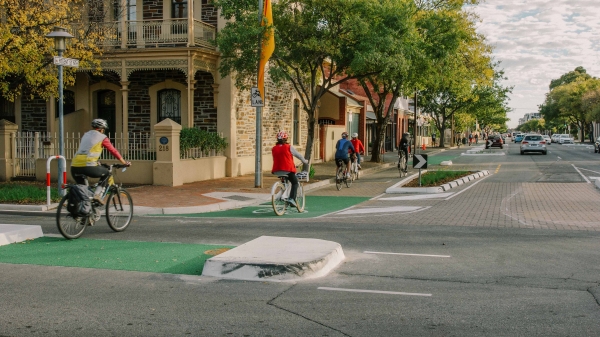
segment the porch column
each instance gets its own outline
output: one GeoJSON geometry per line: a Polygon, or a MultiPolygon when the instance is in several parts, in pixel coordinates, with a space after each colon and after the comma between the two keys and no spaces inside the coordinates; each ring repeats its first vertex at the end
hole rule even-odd
{"type": "Polygon", "coordinates": [[[13,152],[12,135],[16,133],[18,129],[18,125],[6,120],[2,119],[0,122],[0,181],[6,181],[10,180],[13,176],[14,172],[14,154],[13,152]]]}
{"type": "Polygon", "coordinates": [[[121,49],[126,49],[127,47],[128,39],[127,16],[128,15],[127,0],[120,0],[120,6],[121,8],[119,18],[119,25],[121,41],[121,49]]]}
{"type": "Polygon", "coordinates": [[[194,100],[195,84],[197,81],[193,79],[193,72],[191,72],[191,75],[188,75],[188,81],[187,88],[188,92],[187,107],[187,118],[186,123],[182,121],[182,126],[185,127],[190,127],[190,128],[194,126],[194,100]]]}
{"type": "Polygon", "coordinates": [[[188,41],[187,46],[192,48],[195,44],[194,37],[194,4],[192,1],[192,4],[188,4],[188,24],[187,22],[188,28],[188,41]]]}
{"type": "Polygon", "coordinates": [[[128,81],[121,81],[120,83],[122,87],[121,89],[122,95],[122,131],[125,136],[128,132],[128,91],[129,93],[128,85],[131,83],[128,81]]]}

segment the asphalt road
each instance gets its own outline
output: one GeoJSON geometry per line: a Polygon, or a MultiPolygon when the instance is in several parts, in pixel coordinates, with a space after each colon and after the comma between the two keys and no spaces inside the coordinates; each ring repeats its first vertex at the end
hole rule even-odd
{"type": "MultiPolygon", "coordinates": [[[[510,144],[503,150],[493,150],[504,155],[458,155],[466,149],[446,151],[444,155],[455,155],[453,169],[488,169],[492,175],[456,189],[452,194],[430,199],[390,199],[404,196],[384,194],[385,189],[399,180],[395,168],[364,177],[350,188],[337,191],[330,186],[308,194],[325,196],[354,195],[373,198],[354,207],[355,213],[345,214],[336,213],[313,219],[264,219],[165,217],[138,217],[126,232],[114,233],[107,226],[97,225],[87,230],[84,237],[95,239],[153,241],[238,245],[263,235],[324,239],[341,243],[346,256],[346,262],[324,278],[294,283],[250,282],[222,280],[205,277],[75,268],[0,264],[0,336],[383,336],[600,336],[600,220],[600,194],[590,177],[600,176],[600,155],[585,147],[550,145],[548,154],[519,155],[518,145],[510,144]],[[397,206],[413,207],[411,211],[395,211],[397,206]]],[[[39,224],[46,233],[57,233],[53,218],[0,215],[0,223],[39,224]]]]}

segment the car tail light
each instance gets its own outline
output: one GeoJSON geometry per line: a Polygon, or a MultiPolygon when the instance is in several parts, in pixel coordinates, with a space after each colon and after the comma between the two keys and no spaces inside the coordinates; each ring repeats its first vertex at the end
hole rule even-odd
{"type": "Polygon", "coordinates": [[[540,141],[540,144],[546,144],[546,142],[544,141],[540,141]]]}
{"type": "Polygon", "coordinates": [[[526,141],[522,141],[522,144],[528,144],[528,142],[526,141]]]}

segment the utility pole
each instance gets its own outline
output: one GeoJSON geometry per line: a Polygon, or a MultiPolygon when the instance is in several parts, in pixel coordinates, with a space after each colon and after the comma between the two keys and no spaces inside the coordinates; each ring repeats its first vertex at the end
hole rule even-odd
{"type": "MultiPolygon", "coordinates": [[[[255,151],[255,188],[262,188],[262,106],[256,106],[256,129],[255,142],[256,146],[255,151]]],[[[259,5],[258,15],[259,25],[262,21],[263,5],[263,0],[258,0],[258,7],[259,5]]],[[[259,35],[258,42],[258,51],[259,61],[261,56],[262,42],[262,37],[263,36],[259,35]]],[[[260,67],[260,60],[257,69],[257,80],[260,67]]]]}

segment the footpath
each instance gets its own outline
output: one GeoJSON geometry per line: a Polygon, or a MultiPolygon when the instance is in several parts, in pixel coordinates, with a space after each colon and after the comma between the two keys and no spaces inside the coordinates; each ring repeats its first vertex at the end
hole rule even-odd
{"type": "MultiPolygon", "coordinates": [[[[271,186],[277,181],[277,177],[267,172],[263,172],[262,179],[262,187],[255,187],[255,174],[232,177],[190,183],[175,187],[147,185],[126,188],[131,194],[134,204],[134,215],[163,214],[182,214],[203,213],[231,209],[260,204],[270,200],[271,186]]],[[[305,192],[335,183],[333,178],[335,174],[335,161],[313,163],[315,174],[304,186],[305,192]]],[[[0,213],[4,214],[41,215],[54,215],[56,205],[30,205],[0,204],[0,213]]],[[[396,152],[386,152],[384,156],[384,163],[378,163],[370,162],[371,156],[363,156],[360,175],[368,175],[396,165],[397,157],[396,152]]],[[[422,154],[435,154],[445,150],[440,148],[429,148],[418,152],[422,154]]]]}

